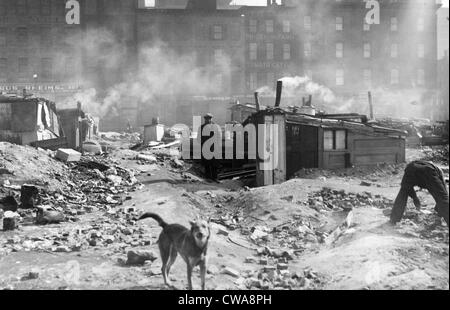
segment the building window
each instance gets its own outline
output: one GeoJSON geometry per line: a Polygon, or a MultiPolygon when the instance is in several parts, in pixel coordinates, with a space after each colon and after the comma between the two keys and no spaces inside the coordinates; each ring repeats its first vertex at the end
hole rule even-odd
{"type": "Polygon", "coordinates": [[[304,47],[304,54],[305,58],[310,58],[312,55],[312,46],[310,42],[305,42],[304,47]]]}
{"type": "Polygon", "coordinates": [[[5,58],[0,58],[0,78],[6,78],[7,74],[7,69],[8,71],[7,64],[7,59],[5,58]]]}
{"type": "Polygon", "coordinates": [[[364,85],[367,87],[371,87],[372,85],[372,71],[369,69],[365,69],[363,73],[363,77],[364,85]]]}
{"type": "Polygon", "coordinates": [[[40,33],[41,41],[41,45],[42,47],[46,47],[50,45],[51,45],[51,28],[49,27],[42,27],[40,33]]]}
{"type": "Polygon", "coordinates": [[[305,76],[312,80],[313,78],[313,74],[312,70],[308,69],[306,69],[305,72],[305,76]]]}
{"type": "Polygon", "coordinates": [[[343,31],[344,27],[343,22],[343,17],[336,17],[336,31],[343,31]]]}
{"type": "Polygon", "coordinates": [[[420,17],[419,16],[418,21],[417,27],[419,32],[423,32],[425,29],[425,21],[424,17],[420,17]]]}
{"type": "Polygon", "coordinates": [[[312,29],[312,20],[311,16],[304,16],[304,29],[308,31],[312,29]]]}
{"type": "Polygon", "coordinates": [[[223,40],[223,27],[220,25],[214,25],[213,28],[213,39],[216,40],[223,40]]]}
{"type": "Polygon", "coordinates": [[[40,2],[41,14],[46,16],[51,15],[51,0],[41,0],[40,2]]]}
{"type": "Polygon", "coordinates": [[[28,29],[25,27],[21,27],[17,29],[17,39],[19,43],[26,44],[28,43],[28,29]]]}
{"type": "Polygon", "coordinates": [[[52,60],[49,58],[43,58],[41,61],[41,74],[43,79],[51,79],[52,75],[52,60]]]}
{"type": "MultiPolygon", "coordinates": [[[[64,1],[57,1],[55,7],[55,14],[60,16],[64,16],[65,14],[65,9],[66,11],[65,4],[66,6],[66,1],[62,0],[64,1]]],[[[97,1],[95,0],[91,1],[86,1],[86,4],[87,8],[91,5],[95,3],[96,5],[97,1]]]]}
{"type": "Polygon", "coordinates": [[[267,43],[266,46],[266,59],[269,60],[273,60],[274,58],[274,44],[272,43],[267,43]]]}
{"type": "Polygon", "coordinates": [[[20,77],[25,77],[28,73],[28,58],[19,58],[18,61],[18,72],[20,77]]]}
{"type": "Polygon", "coordinates": [[[423,44],[419,44],[418,46],[417,55],[418,53],[418,58],[425,58],[425,45],[423,44]]]}
{"type": "Polygon", "coordinates": [[[286,33],[290,33],[291,29],[290,21],[283,21],[283,32],[286,33]]]}
{"type": "Polygon", "coordinates": [[[325,151],[336,150],[346,150],[347,148],[347,131],[345,130],[324,130],[324,149],[325,151]]]}
{"type": "Polygon", "coordinates": [[[395,32],[398,31],[398,19],[395,17],[391,17],[391,31],[395,32]]]}
{"type": "Polygon", "coordinates": [[[249,74],[249,86],[250,90],[256,90],[258,88],[257,81],[257,73],[253,72],[249,74]]]}
{"type": "Polygon", "coordinates": [[[425,84],[425,70],[421,69],[419,69],[417,73],[417,82],[419,86],[424,86],[425,84]]]}
{"type": "Polygon", "coordinates": [[[336,58],[343,58],[344,56],[344,44],[342,42],[338,42],[337,44],[336,42],[336,58]]]}
{"type": "Polygon", "coordinates": [[[370,58],[371,56],[371,44],[369,43],[364,43],[364,50],[363,55],[364,53],[364,58],[370,58]]]}
{"type": "Polygon", "coordinates": [[[224,58],[223,50],[221,49],[215,49],[214,52],[214,63],[216,66],[220,64],[220,62],[221,64],[224,58]]]}
{"type": "Polygon", "coordinates": [[[336,86],[343,86],[345,84],[345,80],[344,71],[343,69],[340,69],[336,70],[336,86]]]}
{"type": "Polygon", "coordinates": [[[4,0],[0,1],[0,16],[5,16],[7,12],[7,7],[6,2],[7,1],[4,0]]]}
{"type": "Polygon", "coordinates": [[[398,69],[392,69],[391,72],[391,85],[398,85],[399,83],[400,74],[398,69]]]}
{"type": "Polygon", "coordinates": [[[65,60],[65,67],[64,78],[68,78],[73,77],[76,75],[75,68],[75,61],[73,57],[72,56],[68,56],[65,60]]]}
{"type": "Polygon", "coordinates": [[[219,92],[222,92],[224,89],[224,79],[223,74],[219,73],[215,75],[215,79],[217,87],[219,88],[219,92]]]}
{"type": "Polygon", "coordinates": [[[92,0],[90,1],[86,1],[85,3],[86,9],[86,13],[92,15],[97,14],[97,2],[96,0],[92,0]]]}
{"type": "Polygon", "coordinates": [[[250,43],[249,46],[249,56],[250,60],[257,60],[257,44],[255,43],[250,43]]]}
{"type": "Polygon", "coordinates": [[[398,56],[398,44],[392,44],[391,47],[391,58],[397,58],[398,56]]]}
{"type": "Polygon", "coordinates": [[[274,31],[274,21],[272,20],[266,20],[265,25],[266,23],[266,32],[269,33],[273,33],[274,31]]]}
{"type": "Polygon", "coordinates": [[[6,46],[7,41],[6,32],[6,28],[0,28],[0,47],[5,46],[6,46]]]}
{"type": "Polygon", "coordinates": [[[274,85],[275,83],[275,73],[273,72],[268,72],[267,75],[267,81],[266,85],[274,85]]]}
{"type": "Polygon", "coordinates": [[[291,45],[289,44],[284,44],[283,47],[283,59],[286,60],[290,60],[291,58],[291,45]]]}
{"type": "Polygon", "coordinates": [[[16,0],[16,11],[17,15],[26,15],[27,13],[27,0],[16,0]]]}
{"type": "Polygon", "coordinates": [[[249,32],[252,33],[256,33],[257,31],[258,21],[253,19],[252,18],[249,22],[249,32]]]}

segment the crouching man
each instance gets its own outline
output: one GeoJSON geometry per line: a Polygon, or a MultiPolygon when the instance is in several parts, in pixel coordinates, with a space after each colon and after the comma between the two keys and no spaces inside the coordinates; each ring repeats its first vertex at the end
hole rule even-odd
{"type": "Polygon", "coordinates": [[[411,197],[417,209],[421,209],[421,204],[416,194],[414,187],[417,186],[423,189],[427,189],[434,199],[436,203],[435,209],[440,217],[443,217],[448,227],[449,213],[449,197],[442,171],[432,163],[424,161],[415,161],[410,163],[406,166],[404,175],[402,181],[400,190],[396,199],[391,213],[390,220],[392,224],[396,224],[402,219],[407,203],[408,197],[411,197]]]}

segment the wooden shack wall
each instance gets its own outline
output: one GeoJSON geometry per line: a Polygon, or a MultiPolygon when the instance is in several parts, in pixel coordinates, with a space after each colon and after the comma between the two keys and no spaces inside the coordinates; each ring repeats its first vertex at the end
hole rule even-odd
{"type": "MultiPolygon", "coordinates": [[[[375,165],[381,163],[385,163],[392,164],[405,162],[405,151],[406,143],[404,138],[398,137],[398,138],[386,136],[374,136],[348,131],[347,150],[329,150],[325,151],[323,148],[323,141],[319,149],[319,157],[320,168],[327,169],[345,168],[349,164],[351,166],[364,166],[375,165]],[[346,157],[349,156],[349,162],[347,163],[346,157]]],[[[318,135],[323,138],[323,128],[318,135]]]]}
{"type": "Polygon", "coordinates": [[[406,158],[405,154],[406,142],[404,138],[397,138],[385,136],[376,137],[354,133],[349,133],[349,139],[348,144],[351,152],[351,156],[350,158],[352,165],[359,166],[372,165],[380,163],[387,163],[392,164],[405,162],[406,158]]]}

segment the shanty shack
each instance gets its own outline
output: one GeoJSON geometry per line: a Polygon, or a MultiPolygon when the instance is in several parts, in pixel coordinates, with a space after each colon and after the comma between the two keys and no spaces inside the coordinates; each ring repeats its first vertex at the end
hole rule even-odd
{"type": "Polygon", "coordinates": [[[56,108],[54,103],[41,98],[12,96],[0,95],[0,141],[4,141],[21,145],[36,144],[47,141],[57,142],[63,135],[58,117],[56,113],[56,108]]]}
{"type": "Polygon", "coordinates": [[[348,120],[343,117],[332,118],[328,116],[314,116],[303,114],[291,113],[279,108],[260,110],[248,120],[257,126],[259,140],[266,144],[262,148],[258,145],[258,149],[266,150],[266,154],[258,154],[260,159],[267,158],[264,162],[260,160],[257,166],[257,185],[263,185],[278,184],[294,176],[294,174],[303,168],[317,168],[330,169],[372,165],[383,163],[401,163],[405,161],[405,141],[407,133],[403,131],[377,126],[368,122],[363,117],[359,120],[348,120]]]}

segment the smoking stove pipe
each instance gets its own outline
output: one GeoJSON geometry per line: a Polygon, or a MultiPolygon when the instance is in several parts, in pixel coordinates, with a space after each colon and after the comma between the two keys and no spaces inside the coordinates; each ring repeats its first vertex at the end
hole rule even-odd
{"type": "Polygon", "coordinates": [[[275,107],[279,107],[281,103],[281,99],[283,86],[283,82],[282,81],[278,81],[277,84],[276,98],[275,107]]]}
{"type": "Polygon", "coordinates": [[[255,98],[255,102],[257,111],[259,112],[260,110],[259,95],[259,93],[257,92],[254,93],[255,98]]]}
{"type": "Polygon", "coordinates": [[[373,120],[374,118],[373,100],[372,94],[369,90],[368,95],[369,104],[370,114],[370,119],[373,120]]]}

